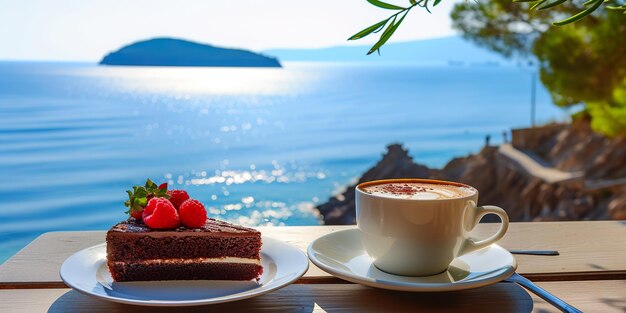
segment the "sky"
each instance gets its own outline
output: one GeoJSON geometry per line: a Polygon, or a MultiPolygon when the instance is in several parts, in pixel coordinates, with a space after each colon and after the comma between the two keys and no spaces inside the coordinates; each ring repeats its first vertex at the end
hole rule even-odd
{"type": "MultiPolygon", "coordinates": [[[[395,12],[371,6],[366,0],[238,0],[234,1],[192,0],[0,0],[0,60],[98,61],[104,55],[132,42],[162,36],[181,38],[219,46],[249,49],[257,51],[274,48],[316,48],[341,45],[372,44],[377,37],[351,42],[345,41],[348,37],[366,27],[386,18],[395,12]]],[[[454,3],[462,0],[447,0],[441,2],[430,14],[419,8],[413,9],[389,42],[436,38],[453,35],[449,14],[454,3]]],[[[400,5],[407,5],[410,0],[389,0],[388,2],[400,5]]]]}

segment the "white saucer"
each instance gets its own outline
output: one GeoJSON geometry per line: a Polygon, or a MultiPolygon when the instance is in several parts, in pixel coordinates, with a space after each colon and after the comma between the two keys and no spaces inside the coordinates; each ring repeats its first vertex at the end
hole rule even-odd
{"type": "Polygon", "coordinates": [[[419,292],[434,292],[460,290],[480,287],[496,283],[509,277],[516,270],[517,264],[515,258],[505,249],[497,245],[492,245],[488,247],[459,257],[454,260],[447,271],[433,276],[421,277],[398,276],[384,272],[375,267],[364,249],[357,228],[329,233],[315,240],[308,246],[308,255],[311,261],[320,268],[337,277],[356,283],[379,288],[395,290],[419,292]]]}
{"type": "Polygon", "coordinates": [[[67,258],[61,267],[60,275],[65,284],[80,292],[114,302],[152,306],[186,306],[212,304],[239,300],[258,296],[286,286],[299,278],[307,271],[309,264],[306,255],[297,248],[278,240],[262,237],[263,244],[261,251],[261,261],[264,271],[259,281],[169,281],[147,282],[129,282],[119,283],[113,282],[106,263],[106,244],[101,244],[80,251],[67,258]]]}

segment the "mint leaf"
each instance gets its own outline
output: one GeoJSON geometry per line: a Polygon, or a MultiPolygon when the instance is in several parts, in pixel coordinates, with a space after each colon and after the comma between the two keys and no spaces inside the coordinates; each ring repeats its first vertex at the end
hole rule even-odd
{"type": "Polygon", "coordinates": [[[143,210],[148,203],[148,199],[153,197],[164,198],[169,199],[170,197],[167,193],[167,183],[163,183],[158,185],[148,178],[144,186],[133,186],[132,191],[128,190],[126,191],[129,197],[129,200],[125,201],[124,205],[129,208],[125,213],[130,214],[134,212],[139,212],[143,210]]]}

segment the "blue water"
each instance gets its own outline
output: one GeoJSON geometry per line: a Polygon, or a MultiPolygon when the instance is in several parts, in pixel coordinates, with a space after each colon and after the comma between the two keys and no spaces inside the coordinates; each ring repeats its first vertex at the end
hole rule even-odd
{"type": "MultiPolygon", "coordinates": [[[[245,225],[319,225],[320,219],[312,208],[348,184],[377,161],[390,142],[403,142],[418,163],[441,167],[451,158],[480,150],[488,133],[497,144],[504,129],[529,125],[530,74],[518,68],[383,66],[368,66],[312,63],[288,64],[281,69],[105,67],[90,64],[2,62],[0,66],[0,238],[0,263],[43,232],[65,230],[104,230],[124,218],[125,190],[149,177],[159,182],[169,182],[171,188],[184,188],[208,206],[209,215],[245,225]]],[[[538,121],[562,119],[567,115],[552,105],[546,90],[540,87],[538,95],[538,121]]]]}

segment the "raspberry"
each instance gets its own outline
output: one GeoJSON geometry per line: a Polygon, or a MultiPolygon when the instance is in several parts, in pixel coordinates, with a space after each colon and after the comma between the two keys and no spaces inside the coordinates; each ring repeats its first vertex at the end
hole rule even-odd
{"type": "Polygon", "coordinates": [[[168,190],[167,193],[170,197],[169,199],[176,209],[180,208],[181,204],[190,198],[187,192],[183,190],[168,190]]]}
{"type": "Polygon", "coordinates": [[[130,212],[130,215],[137,220],[142,220],[143,210],[139,211],[136,211],[130,212]]]}
{"type": "Polygon", "coordinates": [[[169,200],[162,198],[151,198],[143,211],[143,222],[149,227],[155,229],[173,229],[180,226],[180,219],[177,211],[169,200]]]}
{"type": "Polygon", "coordinates": [[[197,200],[193,199],[189,199],[182,203],[179,209],[180,218],[183,225],[188,228],[199,228],[206,224],[207,217],[207,213],[204,205],[197,200]]]}

